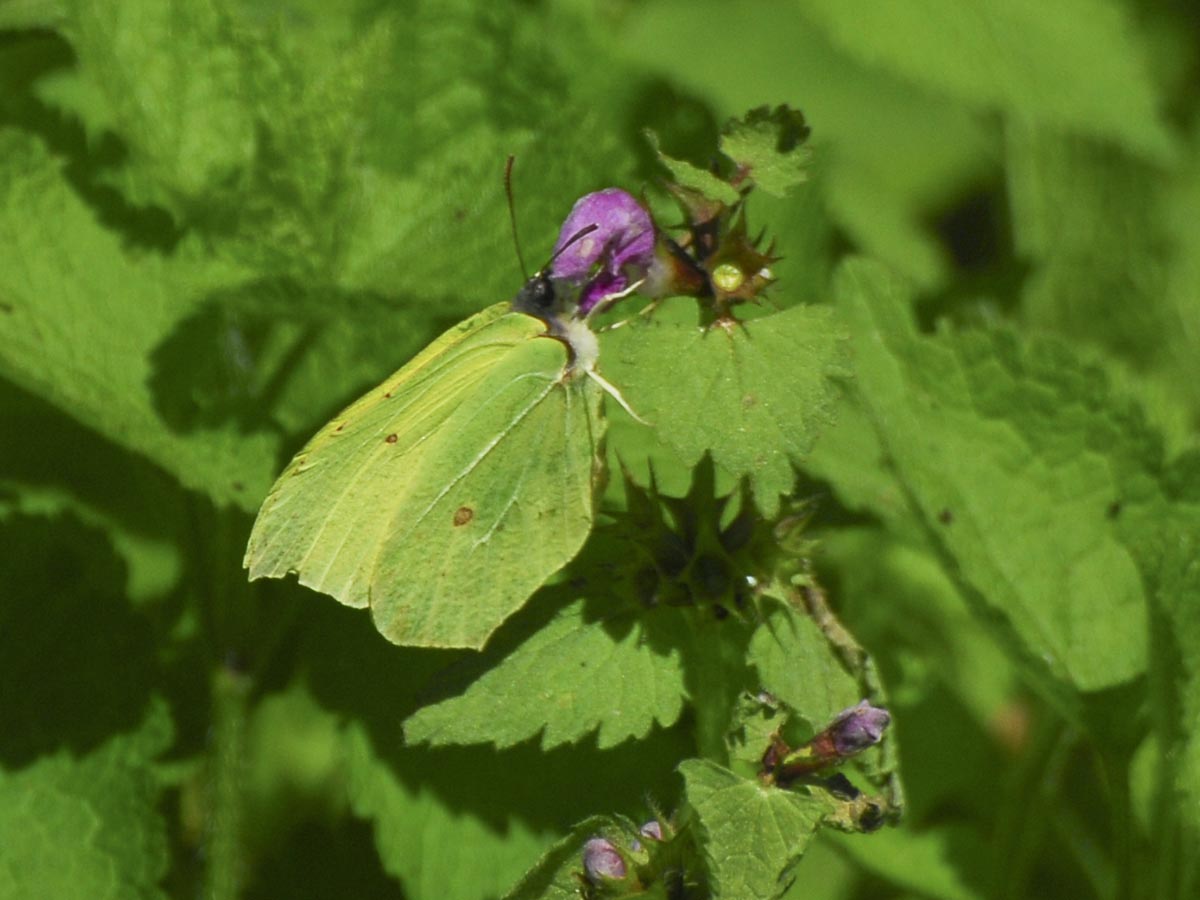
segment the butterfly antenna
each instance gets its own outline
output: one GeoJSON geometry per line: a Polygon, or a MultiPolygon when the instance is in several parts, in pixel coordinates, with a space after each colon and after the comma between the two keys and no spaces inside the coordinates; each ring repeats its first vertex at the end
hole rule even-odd
{"type": "Polygon", "coordinates": [[[507,159],[504,179],[511,229],[519,264],[525,280],[529,280],[528,270],[525,264],[520,244],[515,212],[515,207],[513,199],[512,182],[511,176],[516,156],[510,154],[507,159]]]}
{"type": "Polygon", "coordinates": [[[580,240],[598,229],[600,225],[593,223],[580,229],[571,236],[561,247],[556,250],[542,268],[541,271],[545,271],[564,253],[572,246],[580,240]]]}

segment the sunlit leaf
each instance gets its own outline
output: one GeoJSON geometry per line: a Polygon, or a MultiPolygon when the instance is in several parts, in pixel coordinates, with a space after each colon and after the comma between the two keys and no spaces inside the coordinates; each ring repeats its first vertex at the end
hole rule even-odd
{"type": "Polygon", "coordinates": [[[680,768],[685,780],[687,797],[700,829],[710,877],[709,887],[714,898],[743,898],[747,900],[769,900],[782,896],[789,885],[788,871],[801,857],[827,808],[824,803],[809,796],[744,779],[711,762],[696,760],[683,763],[680,768]]]}
{"type": "Polygon", "coordinates": [[[491,742],[503,748],[541,733],[541,745],[547,749],[597,731],[597,746],[603,749],[628,739],[645,737],[654,724],[672,726],[682,712],[684,689],[679,650],[686,627],[678,610],[646,611],[657,619],[657,639],[663,643],[663,626],[675,633],[675,648],[651,645],[639,618],[628,614],[589,621],[582,601],[571,604],[492,669],[474,681],[463,695],[422,709],[405,722],[405,738],[410,743],[450,744],[491,742]]]}
{"type": "Polygon", "coordinates": [[[621,386],[627,402],[690,467],[709,452],[717,466],[736,479],[748,477],[762,512],[772,516],[777,509],[780,495],[789,493],[794,483],[794,467],[811,448],[822,427],[830,421],[838,389],[836,380],[848,374],[845,333],[827,308],[796,307],[777,314],[702,329],[677,313],[642,317],[604,336],[605,375],[621,386]]]}

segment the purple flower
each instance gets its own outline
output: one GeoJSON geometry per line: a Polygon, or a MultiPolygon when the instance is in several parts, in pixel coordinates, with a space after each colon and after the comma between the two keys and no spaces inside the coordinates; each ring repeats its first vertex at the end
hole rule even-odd
{"type": "Polygon", "coordinates": [[[579,199],[563,224],[555,249],[556,256],[551,268],[551,277],[583,285],[579,303],[579,313],[585,315],[598,304],[620,293],[645,276],[655,257],[655,228],[650,215],[632,195],[618,188],[610,188],[588,194],[579,199]],[[579,236],[588,226],[596,226],[592,232],[579,236]]]}
{"type": "Polygon", "coordinates": [[[885,709],[872,706],[864,699],[857,705],[841,712],[826,730],[831,736],[838,755],[844,757],[858,753],[879,742],[884,731],[890,723],[890,715],[885,709]]]}
{"type": "Polygon", "coordinates": [[[639,833],[644,837],[658,841],[662,841],[663,837],[662,826],[658,820],[652,819],[642,825],[639,833]]]}
{"type": "Polygon", "coordinates": [[[591,882],[597,883],[604,879],[623,879],[626,874],[626,866],[623,858],[611,842],[602,838],[592,838],[585,843],[583,851],[583,862],[586,875],[591,882]]]}

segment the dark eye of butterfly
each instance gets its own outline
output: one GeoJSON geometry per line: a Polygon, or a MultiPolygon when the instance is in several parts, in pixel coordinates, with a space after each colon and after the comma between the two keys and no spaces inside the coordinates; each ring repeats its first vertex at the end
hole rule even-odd
{"type": "Polygon", "coordinates": [[[555,288],[548,275],[539,272],[533,276],[521,289],[513,300],[512,305],[514,310],[536,316],[545,316],[553,311],[555,300],[555,288]]]}

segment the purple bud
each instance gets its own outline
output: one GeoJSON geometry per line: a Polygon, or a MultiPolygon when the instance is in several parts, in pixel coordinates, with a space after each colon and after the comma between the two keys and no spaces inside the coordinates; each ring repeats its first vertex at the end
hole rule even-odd
{"type": "Polygon", "coordinates": [[[641,826],[639,833],[644,837],[659,841],[663,840],[662,826],[658,820],[649,820],[641,826]]]}
{"type": "Polygon", "coordinates": [[[611,188],[585,195],[577,201],[562,226],[554,252],[563,252],[555,258],[551,268],[551,277],[584,285],[579,302],[579,312],[584,314],[604,300],[620,293],[645,276],[655,258],[655,229],[650,215],[632,195],[618,188],[611,188]],[[588,226],[595,226],[594,230],[572,242],[588,226]]]}
{"type": "Polygon", "coordinates": [[[884,731],[890,723],[890,715],[885,709],[872,706],[864,699],[857,705],[841,712],[826,730],[831,735],[838,755],[843,757],[853,755],[879,742],[884,731]]]}
{"type": "Polygon", "coordinates": [[[586,875],[591,882],[597,883],[603,879],[623,879],[626,874],[626,866],[622,857],[611,842],[602,838],[593,838],[584,843],[583,862],[586,875]]]}

